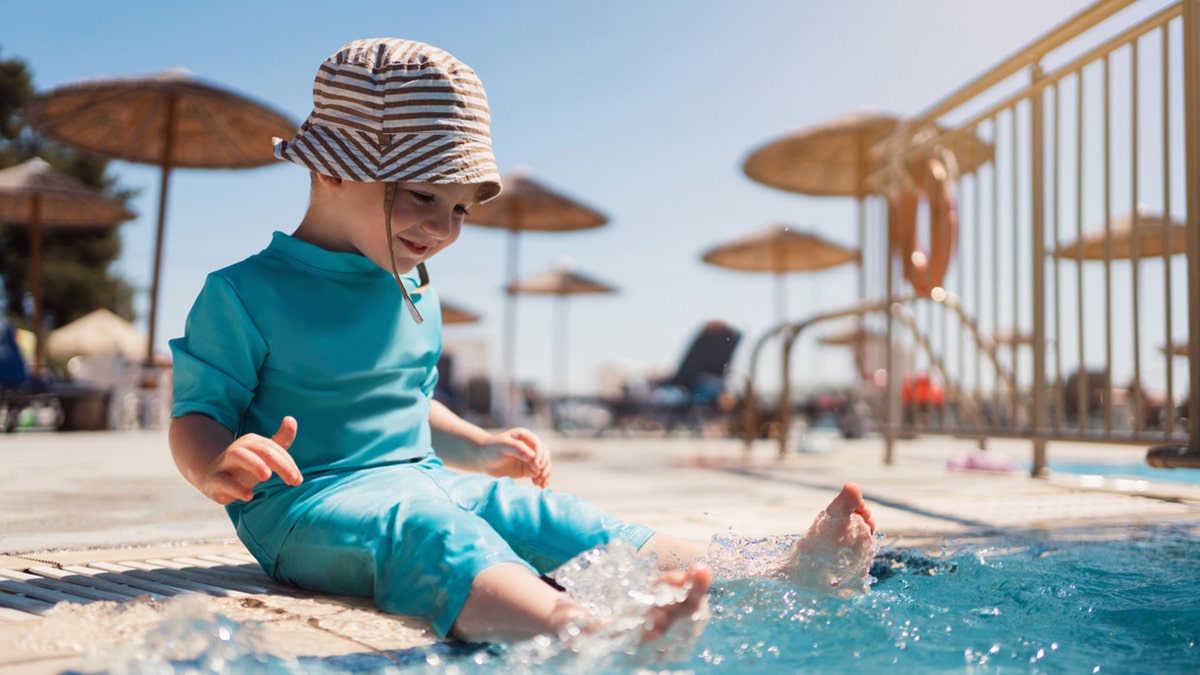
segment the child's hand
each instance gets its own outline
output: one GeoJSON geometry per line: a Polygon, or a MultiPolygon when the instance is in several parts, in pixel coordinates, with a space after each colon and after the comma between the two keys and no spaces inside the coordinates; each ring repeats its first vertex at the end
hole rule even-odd
{"type": "Polygon", "coordinates": [[[529,477],[536,486],[544,488],[548,485],[551,472],[550,452],[535,433],[526,428],[514,428],[491,435],[484,447],[483,468],[488,475],[518,478],[529,477]]]}
{"type": "Polygon", "coordinates": [[[273,437],[266,438],[256,434],[247,434],[238,438],[216,457],[208,467],[201,490],[206,496],[223,505],[239,500],[250,501],[254,497],[253,487],[277,473],[288,485],[299,485],[303,479],[300,470],[288,451],[296,436],[297,424],[295,418],[288,416],[283,419],[279,428],[273,437]]]}

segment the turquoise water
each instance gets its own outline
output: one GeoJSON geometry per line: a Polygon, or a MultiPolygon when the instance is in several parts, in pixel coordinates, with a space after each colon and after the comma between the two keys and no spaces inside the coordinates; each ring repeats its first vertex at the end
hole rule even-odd
{"type": "MultiPolygon", "coordinates": [[[[1200,596],[1194,584],[1200,576],[1200,539],[1182,527],[1163,526],[1107,537],[1102,532],[1081,540],[991,539],[985,546],[947,541],[934,555],[886,545],[875,559],[871,592],[847,600],[811,595],[771,580],[719,580],[711,595],[711,617],[697,638],[679,634],[667,641],[674,651],[666,656],[628,655],[615,643],[582,644],[566,654],[546,641],[500,650],[468,645],[441,645],[431,648],[321,660],[291,661],[272,657],[254,649],[254,626],[240,625],[215,614],[173,616],[133,656],[113,662],[108,672],[345,673],[606,673],[650,672],[825,673],[865,672],[975,673],[1196,672],[1200,665],[1200,596]],[[188,645],[197,656],[179,657],[178,645],[188,645]]],[[[590,590],[602,594],[621,578],[639,579],[638,562],[616,557],[590,590]]]]}
{"type": "Polygon", "coordinates": [[[1177,468],[1173,469],[1153,467],[1143,461],[1120,464],[1052,461],[1047,465],[1051,471],[1065,473],[1096,475],[1137,479],[1142,480],[1200,484],[1200,469],[1177,468]]]}

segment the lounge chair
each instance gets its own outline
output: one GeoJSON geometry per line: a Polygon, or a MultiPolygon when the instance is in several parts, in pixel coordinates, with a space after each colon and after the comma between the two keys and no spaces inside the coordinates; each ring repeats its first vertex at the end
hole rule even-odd
{"type": "Polygon", "coordinates": [[[601,400],[611,414],[611,421],[607,427],[625,430],[640,428],[661,428],[669,432],[681,426],[697,432],[719,412],[720,397],[725,391],[725,376],[733,354],[741,338],[741,332],[720,321],[712,321],[705,324],[693,340],[674,374],[669,377],[647,383],[647,387],[640,390],[625,389],[620,396],[601,400]]]}

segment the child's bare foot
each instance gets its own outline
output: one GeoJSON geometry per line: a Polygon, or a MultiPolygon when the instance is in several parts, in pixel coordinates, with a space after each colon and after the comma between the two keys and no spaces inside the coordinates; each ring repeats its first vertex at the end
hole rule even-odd
{"type": "Polygon", "coordinates": [[[806,534],[797,541],[777,569],[788,580],[798,586],[814,590],[824,590],[841,597],[849,597],[868,590],[868,573],[877,549],[874,533],[874,520],[863,499],[861,489],[853,483],[846,483],[840,492],[816,518],[806,534]]]}
{"type": "Polygon", "coordinates": [[[658,586],[668,585],[680,589],[682,593],[663,604],[656,604],[646,614],[642,639],[643,644],[663,637],[670,628],[679,620],[690,620],[703,613],[707,605],[707,597],[713,581],[713,573],[707,567],[697,566],[688,569],[670,572],[659,579],[658,586]]]}

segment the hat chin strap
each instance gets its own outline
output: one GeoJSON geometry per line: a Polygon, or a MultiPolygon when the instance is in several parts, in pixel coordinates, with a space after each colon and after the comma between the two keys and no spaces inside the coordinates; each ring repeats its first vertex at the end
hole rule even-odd
{"type": "MultiPolygon", "coordinates": [[[[385,184],[384,206],[385,214],[385,222],[391,270],[403,296],[403,301],[411,316],[417,324],[422,324],[424,320],[398,274],[394,254],[394,240],[391,224],[391,217],[396,187],[395,183],[389,182],[385,184]]],[[[428,274],[423,262],[417,264],[420,284],[423,289],[429,282],[428,274]]]]}

